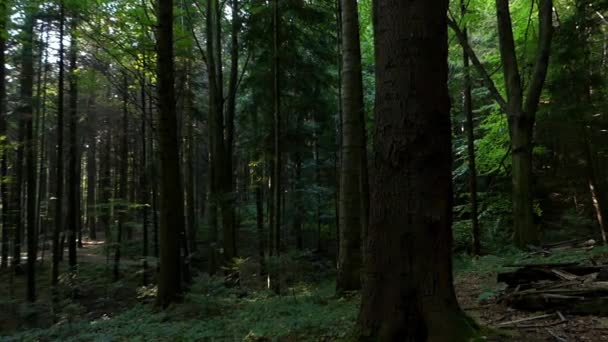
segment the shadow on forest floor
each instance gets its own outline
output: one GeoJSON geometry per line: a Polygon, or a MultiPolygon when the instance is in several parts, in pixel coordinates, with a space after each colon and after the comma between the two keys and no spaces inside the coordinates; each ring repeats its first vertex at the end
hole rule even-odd
{"type": "MultiPolygon", "coordinates": [[[[158,312],[152,305],[155,293],[155,287],[141,287],[141,261],[126,258],[122,263],[123,279],[113,283],[111,271],[101,245],[87,245],[79,254],[81,264],[77,275],[63,276],[61,282],[62,301],[51,305],[46,267],[39,272],[40,300],[36,305],[25,304],[19,299],[24,297],[24,280],[22,276],[14,278],[15,300],[11,300],[6,287],[0,288],[0,341],[31,340],[49,341],[54,340],[88,341],[97,340],[151,340],[184,341],[211,339],[218,341],[344,341],[353,327],[358,310],[359,296],[355,292],[345,298],[335,298],[334,292],[333,272],[330,267],[319,273],[309,269],[301,274],[298,280],[283,287],[284,293],[278,296],[263,288],[263,279],[249,279],[239,287],[226,287],[222,279],[201,275],[196,278],[182,304],[170,307],[166,312],[158,312]]],[[[510,252],[501,257],[489,255],[478,258],[463,256],[455,258],[455,284],[462,308],[481,325],[492,329],[492,336],[486,336],[489,341],[597,341],[608,340],[608,318],[593,316],[577,316],[565,314],[560,319],[556,312],[525,312],[512,309],[499,299],[504,287],[496,282],[497,273],[505,270],[504,265],[515,263],[562,262],[593,260],[601,262],[608,261],[608,247],[597,247],[590,251],[565,251],[544,257],[521,252],[510,252]],[[509,324],[520,319],[527,324],[509,324]],[[528,320],[545,314],[543,318],[528,320]]],[[[3,284],[9,284],[7,272],[3,272],[0,279],[3,284]]]]}

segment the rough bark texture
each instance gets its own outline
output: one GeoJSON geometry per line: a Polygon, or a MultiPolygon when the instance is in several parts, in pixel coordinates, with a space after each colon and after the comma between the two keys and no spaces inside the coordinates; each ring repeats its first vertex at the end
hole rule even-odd
{"type": "Polygon", "coordinates": [[[381,341],[465,341],[472,335],[472,327],[458,305],[452,283],[451,244],[452,202],[450,104],[447,86],[447,31],[446,16],[448,1],[378,1],[374,2],[375,18],[376,74],[375,156],[370,203],[370,221],[365,251],[364,281],[359,322],[362,336],[381,341]]]}
{"type": "Polygon", "coordinates": [[[177,300],[181,292],[180,232],[184,229],[184,223],[183,193],[180,181],[181,177],[180,168],[178,130],[175,98],[173,44],[173,0],[158,0],[157,58],[158,68],[158,94],[159,120],[157,129],[159,141],[160,163],[160,237],[160,269],[157,302],[159,306],[166,307],[177,300]]]}
{"type": "Polygon", "coordinates": [[[364,179],[367,175],[366,137],[364,117],[363,90],[361,67],[361,57],[357,0],[341,0],[342,46],[342,68],[341,72],[342,86],[342,107],[343,105],[341,128],[341,162],[339,194],[339,249],[337,283],[337,293],[360,289],[361,249],[361,236],[366,227],[368,218],[367,211],[368,206],[367,189],[362,188],[368,184],[364,179]]]}

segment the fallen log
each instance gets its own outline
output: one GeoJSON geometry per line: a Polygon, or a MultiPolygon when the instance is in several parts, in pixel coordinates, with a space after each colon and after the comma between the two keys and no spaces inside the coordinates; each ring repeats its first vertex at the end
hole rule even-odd
{"type": "Polygon", "coordinates": [[[505,283],[510,287],[520,286],[523,287],[528,287],[533,283],[544,281],[575,280],[572,276],[586,276],[594,273],[598,273],[608,267],[605,265],[592,266],[570,265],[572,264],[557,266],[554,264],[537,264],[523,266],[514,271],[498,273],[497,278],[497,282],[501,282],[505,283]]]}
{"type": "Polygon", "coordinates": [[[589,315],[608,316],[608,287],[582,287],[571,289],[551,289],[547,290],[537,289],[532,289],[507,296],[505,299],[508,305],[516,309],[528,311],[557,311],[561,313],[565,313],[581,315],[589,315]]]}

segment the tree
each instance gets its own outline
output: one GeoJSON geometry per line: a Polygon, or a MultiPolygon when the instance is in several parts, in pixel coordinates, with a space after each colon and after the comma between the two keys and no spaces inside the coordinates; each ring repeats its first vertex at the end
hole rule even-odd
{"type": "Polygon", "coordinates": [[[69,158],[68,167],[68,177],[69,181],[68,186],[67,211],[67,226],[68,230],[67,234],[69,261],[70,270],[74,271],[77,266],[77,232],[79,229],[79,219],[80,215],[79,206],[80,179],[78,169],[78,165],[80,162],[78,147],[77,125],[78,121],[78,108],[77,55],[78,51],[76,35],[77,24],[74,18],[71,27],[71,34],[69,58],[69,131],[68,154],[69,158]]]}
{"type": "Polygon", "coordinates": [[[340,232],[337,283],[338,292],[355,290],[360,288],[361,249],[361,233],[366,230],[368,215],[368,195],[366,138],[363,97],[363,87],[361,65],[358,10],[356,0],[341,0],[342,60],[341,66],[342,88],[342,96],[341,151],[340,190],[338,211],[340,232]]]}
{"type": "Polygon", "coordinates": [[[6,42],[6,20],[8,16],[8,7],[6,1],[0,2],[0,135],[3,139],[0,152],[0,186],[0,198],[2,202],[2,210],[1,219],[2,227],[1,246],[1,254],[0,267],[4,268],[8,266],[9,242],[8,217],[8,188],[5,181],[8,171],[6,136],[7,126],[6,117],[7,113],[6,98],[6,70],[5,66],[6,60],[5,56],[6,42]]]}
{"type": "Polygon", "coordinates": [[[539,22],[538,45],[531,78],[528,84],[525,98],[524,93],[525,89],[519,69],[508,0],[496,0],[498,30],[500,55],[502,64],[507,98],[503,97],[471,47],[464,33],[453,18],[448,21],[456,36],[494,98],[508,118],[512,155],[512,196],[514,231],[514,242],[520,247],[539,242],[538,230],[533,224],[532,167],[533,134],[535,119],[547,72],[553,31],[553,0],[543,0],[539,1],[538,17],[539,22]]]}
{"type": "MultiPolygon", "coordinates": [[[[472,83],[470,71],[470,60],[465,50],[463,48],[463,68],[464,73],[463,96],[463,110],[466,116],[467,147],[469,180],[470,201],[471,207],[471,221],[473,241],[473,252],[476,256],[480,254],[480,234],[478,214],[477,181],[477,175],[475,151],[475,140],[473,112],[472,93],[472,83]]],[[[461,13],[464,18],[468,6],[461,0],[461,13]]],[[[468,43],[468,34],[466,26],[463,29],[464,38],[468,43]]]]}
{"type": "MultiPolygon", "coordinates": [[[[27,188],[26,205],[27,245],[27,300],[33,303],[36,299],[35,268],[37,251],[36,246],[37,242],[35,201],[36,197],[36,176],[35,143],[33,132],[33,122],[34,118],[33,101],[34,65],[33,47],[34,35],[34,27],[35,21],[33,3],[28,2],[25,9],[26,15],[24,22],[21,59],[22,65],[20,82],[21,102],[19,112],[20,120],[24,121],[25,135],[24,139],[25,149],[26,175],[27,188]]],[[[16,188],[20,189],[20,185],[16,188]]]]}
{"type": "Polygon", "coordinates": [[[363,335],[383,341],[466,341],[473,332],[472,325],[460,310],[453,288],[451,253],[452,196],[450,103],[447,86],[447,29],[446,16],[448,1],[430,1],[420,0],[398,2],[375,0],[376,96],[374,155],[370,202],[370,220],[365,251],[364,276],[361,306],[358,323],[363,335]]]}
{"type": "Polygon", "coordinates": [[[173,47],[173,0],[158,0],[157,54],[158,74],[158,92],[159,120],[157,129],[158,133],[160,158],[160,199],[160,269],[157,302],[159,306],[164,307],[177,300],[181,290],[181,275],[180,240],[179,236],[184,227],[184,213],[183,192],[181,186],[181,181],[178,132],[175,98],[173,47]]]}
{"type": "Polygon", "coordinates": [[[55,173],[56,177],[55,210],[55,222],[52,245],[53,251],[53,257],[51,277],[52,285],[57,285],[59,272],[59,263],[61,251],[60,242],[60,233],[63,228],[63,194],[64,174],[63,161],[64,109],[64,75],[65,71],[64,62],[64,56],[65,52],[64,43],[65,13],[65,8],[64,1],[60,0],[59,35],[59,57],[58,62],[59,66],[58,83],[57,114],[57,124],[56,133],[57,137],[56,152],[56,169],[55,173]]]}

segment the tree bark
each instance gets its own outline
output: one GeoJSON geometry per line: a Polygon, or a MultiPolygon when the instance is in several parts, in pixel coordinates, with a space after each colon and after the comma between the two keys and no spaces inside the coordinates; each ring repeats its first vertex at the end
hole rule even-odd
{"type": "Polygon", "coordinates": [[[69,262],[70,269],[73,271],[77,268],[77,233],[79,229],[78,220],[79,214],[78,206],[80,187],[80,179],[78,176],[78,164],[80,161],[78,153],[78,138],[77,134],[78,110],[77,111],[78,99],[77,66],[77,46],[76,33],[77,25],[73,21],[71,29],[70,57],[69,76],[69,130],[69,150],[68,177],[69,181],[68,186],[67,221],[68,231],[67,235],[69,262]]]}
{"type": "Polygon", "coordinates": [[[95,95],[92,95],[89,106],[88,121],[88,139],[87,160],[87,227],[89,231],[89,237],[92,241],[97,239],[97,183],[97,174],[98,170],[97,165],[97,130],[96,126],[97,122],[95,104],[96,106],[96,100],[95,95]]]}
{"type": "MultiPolygon", "coordinates": [[[[34,114],[33,101],[34,69],[34,58],[33,53],[34,31],[35,20],[34,15],[34,8],[30,5],[25,8],[25,17],[23,31],[21,58],[22,67],[20,81],[20,88],[21,102],[19,110],[19,117],[23,122],[25,130],[25,134],[23,142],[25,150],[25,170],[26,174],[25,181],[27,186],[26,190],[26,204],[27,248],[27,300],[33,303],[36,299],[36,288],[35,277],[37,232],[36,231],[36,177],[35,144],[33,129],[34,114]]],[[[22,186],[18,183],[19,192],[22,186]]],[[[21,165],[17,167],[20,169],[21,165]]]]}
{"type": "Polygon", "coordinates": [[[539,32],[537,52],[531,79],[528,86],[525,98],[516,56],[515,46],[508,0],[496,0],[499,43],[507,96],[505,100],[497,89],[489,74],[471,48],[465,35],[453,18],[448,20],[448,24],[454,31],[457,38],[495,100],[508,117],[512,156],[512,201],[514,228],[514,243],[520,247],[538,243],[538,229],[533,225],[532,167],[533,131],[536,113],[547,73],[553,33],[553,0],[540,0],[539,5],[539,32]]]}
{"type": "Polygon", "coordinates": [[[128,129],[129,131],[128,118],[129,85],[126,73],[123,77],[123,98],[122,121],[122,131],[120,135],[121,140],[120,157],[120,166],[117,197],[120,202],[118,206],[118,226],[117,237],[114,260],[114,281],[118,280],[120,277],[120,272],[121,246],[122,243],[125,225],[127,221],[127,216],[129,203],[127,198],[128,176],[128,167],[129,163],[128,158],[128,129]]]}
{"type": "Polygon", "coordinates": [[[55,223],[53,235],[53,259],[51,280],[54,287],[58,282],[60,256],[62,253],[60,245],[60,233],[63,228],[63,194],[64,174],[63,151],[64,119],[64,56],[65,52],[64,43],[65,11],[64,0],[60,0],[59,38],[59,62],[57,111],[57,129],[56,133],[57,137],[56,158],[56,178],[55,182],[56,186],[55,198],[55,223]]]}
{"type": "Polygon", "coordinates": [[[184,227],[183,191],[180,182],[181,175],[180,168],[178,130],[175,97],[173,47],[173,0],[158,0],[158,16],[157,47],[159,118],[158,128],[161,173],[160,182],[161,201],[160,206],[160,270],[157,303],[163,308],[176,301],[181,293],[181,268],[179,236],[184,227]]]}
{"type": "MultiPolygon", "coordinates": [[[[472,250],[474,255],[479,255],[481,249],[479,224],[478,215],[477,180],[477,172],[476,167],[474,123],[472,96],[472,87],[470,71],[470,61],[467,53],[463,50],[463,67],[464,75],[463,98],[463,108],[466,118],[467,144],[469,175],[469,188],[470,194],[471,216],[472,237],[473,239],[472,250]]],[[[463,17],[466,15],[466,6],[465,1],[461,0],[461,13],[463,17]]],[[[468,41],[468,33],[466,27],[462,30],[466,40],[468,41]]]]}
{"type": "Polygon", "coordinates": [[[374,148],[375,154],[370,203],[370,220],[365,255],[364,281],[359,323],[362,335],[382,341],[464,341],[472,337],[473,327],[459,307],[454,291],[451,258],[452,232],[452,163],[450,105],[447,83],[448,68],[447,57],[448,50],[446,16],[448,1],[413,0],[405,2],[375,1],[376,91],[375,135],[374,148]]]}
{"type": "Polygon", "coordinates": [[[361,63],[361,57],[357,0],[341,0],[342,46],[342,68],[341,73],[342,89],[341,156],[339,207],[339,249],[337,283],[336,288],[338,293],[360,289],[361,284],[360,273],[362,260],[361,255],[361,240],[362,232],[366,229],[368,217],[367,213],[368,203],[366,184],[367,170],[366,141],[361,63]]]}
{"type": "MultiPolygon", "coordinates": [[[[6,1],[0,2],[0,136],[6,137],[7,130],[6,79],[6,70],[5,65],[6,59],[5,55],[6,43],[6,22],[8,15],[7,11],[8,7],[6,1]]],[[[5,181],[0,182],[0,197],[2,205],[1,223],[2,227],[0,268],[4,268],[8,267],[9,244],[9,214],[8,187],[5,181]]],[[[8,172],[8,166],[6,142],[6,138],[2,143],[2,149],[0,149],[0,179],[6,179],[8,172]]]]}

